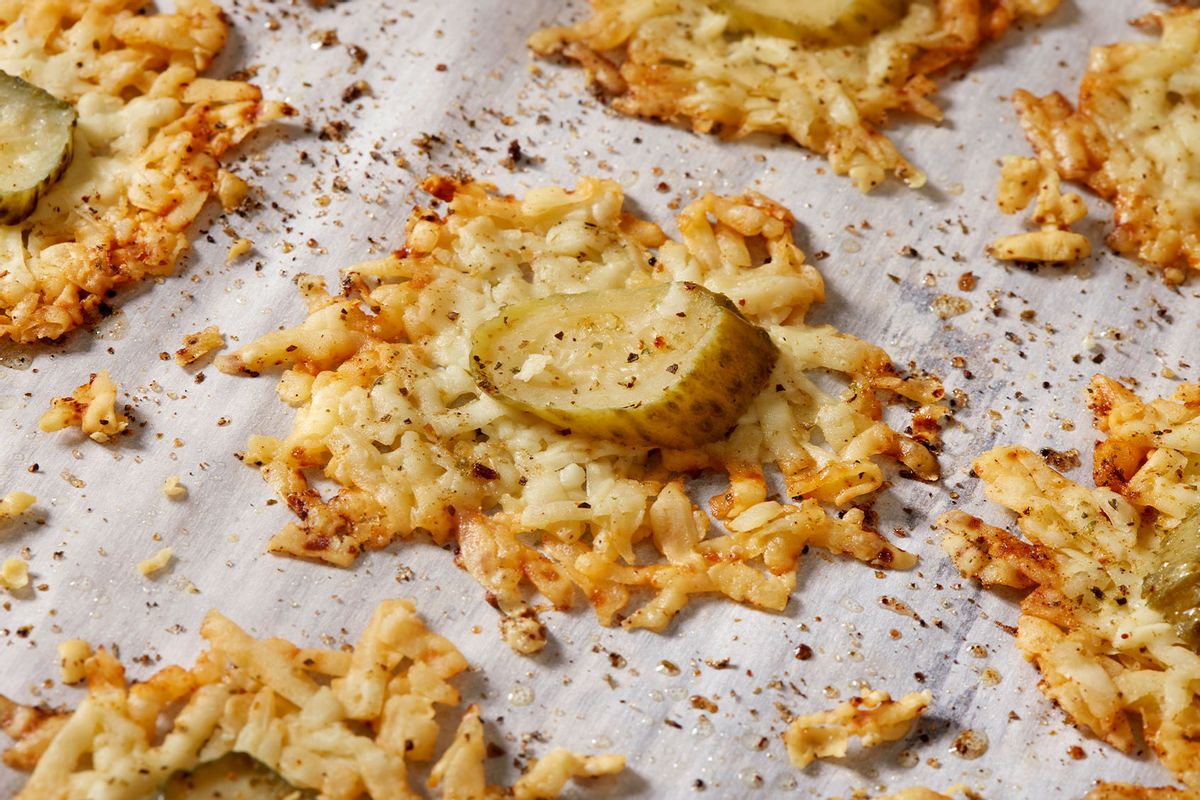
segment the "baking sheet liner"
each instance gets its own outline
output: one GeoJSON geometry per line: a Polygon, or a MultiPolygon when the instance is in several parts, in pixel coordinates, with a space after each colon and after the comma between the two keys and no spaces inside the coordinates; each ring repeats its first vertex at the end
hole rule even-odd
{"type": "MultiPolygon", "coordinates": [[[[1028,153],[1006,96],[1016,87],[1074,95],[1089,45],[1139,36],[1125,21],[1154,7],[1149,1],[1072,0],[1042,24],[1022,24],[984,51],[972,71],[947,75],[937,99],[948,117],[940,127],[900,116],[890,134],[930,179],[921,192],[891,183],[865,197],[809,153],[768,136],[728,144],[678,128],[617,117],[584,92],[581,71],[530,60],[523,40],[541,24],[576,18],[583,4],[548,1],[348,2],[318,8],[302,3],[231,3],[233,35],[213,74],[250,66],[268,96],[289,100],[302,114],[243,145],[233,169],[254,184],[258,208],[226,217],[211,211],[196,227],[195,247],[177,275],[123,296],[113,317],[59,346],[0,351],[0,490],[36,493],[37,513],[0,531],[3,557],[28,549],[34,589],[0,607],[0,691],[23,701],[72,702],[78,692],[56,684],[55,643],[73,637],[117,645],[135,677],[165,663],[192,663],[204,611],[215,606],[254,632],[312,644],[353,642],[378,600],[413,597],[433,629],[451,638],[478,669],[463,682],[465,702],[480,702],[492,737],[510,756],[488,761],[494,779],[512,776],[511,756],[561,746],[629,755],[626,775],[570,790],[580,796],[690,797],[782,796],[817,797],[916,785],[943,788],[962,782],[992,798],[1080,797],[1097,778],[1165,784],[1171,777],[1146,755],[1125,756],[1074,730],[1036,689],[1037,676],[1001,625],[1015,623],[1016,597],[979,592],[942,556],[930,521],[953,505],[1005,524],[968,473],[970,459],[997,442],[1081,453],[1076,479],[1087,477],[1094,440],[1081,390],[1094,371],[1136,379],[1146,397],[1170,392],[1176,383],[1162,374],[1196,378],[1196,289],[1167,289],[1155,275],[1104,250],[1076,267],[1032,272],[997,265],[983,253],[991,237],[1024,229],[1021,218],[1004,218],[992,203],[999,156],[1028,153]],[[552,641],[537,658],[517,657],[502,644],[481,589],[430,542],[400,543],[345,570],[264,555],[265,542],[290,516],[254,470],[234,460],[250,433],[285,433],[293,412],[275,398],[272,378],[240,379],[159,359],[189,332],[217,323],[234,344],[305,317],[292,281],[300,271],[335,278],[338,269],[397,248],[422,176],[462,170],[513,192],[594,174],[620,180],[634,209],[672,228],[672,207],[703,191],[760,190],[796,212],[800,246],[819,261],[830,299],[811,315],[885,347],[897,361],[932,370],[970,399],[946,432],[942,483],[930,486],[897,478],[875,505],[881,530],[899,529],[922,561],[912,572],[884,572],[813,550],[801,565],[799,588],[785,613],[767,614],[721,601],[694,601],[665,635],[600,628],[588,609],[547,615],[552,641]],[[832,706],[867,686],[901,693],[932,688],[934,707],[907,740],[795,771],[779,739],[787,716],[832,706]],[[136,434],[105,448],[71,433],[37,434],[36,423],[51,397],[68,393],[100,368],[108,368],[135,408],[136,434]],[[953,753],[954,738],[968,729],[985,734],[989,747],[973,761],[953,753]],[[167,545],[177,560],[153,580],[137,575],[134,565],[167,545]],[[943,321],[930,307],[941,293],[966,298],[971,310],[943,321]],[[255,242],[250,257],[226,268],[225,251],[241,235],[255,242]],[[169,501],[159,487],[173,473],[189,489],[186,502],[169,501]],[[900,597],[926,624],[883,608],[882,597],[900,597]],[[343,92],[359,80],[370,86],[361,99],[345,103],[343,92]],[[525,156],[514,170],[503,165],[515,140],[525,156]],[[966,271],[977,276],[973,290],[958,288],[966,271]],[[694,706],[695,695],[717,704],[717,712],[694,706]]],[[[1093,198],[1084,230],[1099,245],[1109,208],[1093,198]]],[[[0,794],[16,790],[18,775],[0,771],[0,794]]]]}

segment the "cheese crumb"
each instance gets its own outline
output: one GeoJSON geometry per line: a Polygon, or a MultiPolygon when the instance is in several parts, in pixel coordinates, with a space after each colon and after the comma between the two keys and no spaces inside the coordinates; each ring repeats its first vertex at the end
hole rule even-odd
{"type": "Polygon", "coordinates": [[[865,747],[872,747],[883,742],[898,740],[908,734],[913,721],[927,709],[932,700],[932,694],[928,690],[909,694],[894,702],[887,691],[871,691],[826,711],[796,717],[789,726],[784,738],[790,761],[797,769],[802,769],[816,759],[846,756],[850,737],[859,737],[865,747]]]}
{"type": "Polygon", "coordinates": [[[233,211],[243,203],[249,191],[249,185],[240,177],[223,169],[219,169],[217,179],[217,195],[224,211],[229,212],[233,211]]]}
{"type": "Polygon", "coordinates": [[[173,557],[173,553],[172,549],[168,547],[160,550],[153,556],[138,563],[137,568],[142,575],[148,576],[161,570],[169,564],[173,557]]]}
{"type": "Polygon", "coordinates": [[[57,647],[61,673],[61,679],[64,684],[72,685],[82,682],[86,677],[85,663],[92,654],[92,649],[86,641],[79,639],[71,639],[59,643],[57,647]]]}
{"type": "Polygon", "coordinates": [[[179,477],[175,475],[170,475],[164,482],[161,488],[164,495],[172,499],[184,499],[187,495],[187,489],[181,483],[179,477]]]}
{"type": "Polygon", "coordinates": [[[88,383],[77,387],[72,396],[55,398],[51,403],[51,407],[40,419],[38,428],[44,432],[54,432],[69,427],[78,427],[93,440],[105,444],[128,427],[129,421],[127,417],[116,410],[117,388],[105,369],[91,375],[88,383]]]}
{"type": "Polygon", "coordinates": [[[18,590],[26,587],[29,583],[27,563],[22,559],[6,559],[0,567],[0,587],[11,590],[18,590]]]}
{"type": "Polygon", "coordinates": [[[1003,236],[996,239],[988,246],[988,251],[996,260],[1052,263],[1077,261],[1087,257],[1091,251],[1090,241],[1084,236],[1075,232],[1058,230],[1044,230],[1003,236]]]}
{"type": "Polygon", "coordinates": [[[182,367],[195,363],[209,354],[224,348],[225,344],[225,339],[217,326],[213,325],[207,327],[200,331],[187,334],[183,339],[183,347],[177,350],[174,355],[175,362],[182,367]]]}
{"type": "Polygon", "coordinates": [[[226,264],[231,264],[236,261],[251,250],[253,246],[252,242],[245,238],[238,238],[230,247],[226,259],[226,264]]]}
{"type": "Polygon", "coordinates": [[[14,491],[0,498],[0,519],[12,518],[21,514],[33,505],[36,501],[36,496],[24,492],[18,491],[14,491]]]}

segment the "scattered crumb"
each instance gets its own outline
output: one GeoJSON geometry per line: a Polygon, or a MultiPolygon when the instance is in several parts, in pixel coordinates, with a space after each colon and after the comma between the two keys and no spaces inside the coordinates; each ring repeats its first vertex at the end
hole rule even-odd
{"type": "Polygon", "coordinates": [[[51,408],[40,418],[39,427],[43,432],[54,432],[69,427],[78,427],[93,440],[105,444],[128,427],[129,421],[127,417],[116,410],[117,389],[106,369],[91,375],[88,383],[77,387],[72,396],[52,399],[51,408]]]}
{"type": "Polygon", "coordinates": [[[217,185],[217,195],[222,207],[225,212],[230,212],[236,209],[244,202],[249,190],[248,184],[240,177],[221,168],[218,172],[217,185]]]}
{"type": "Polygon", "coordinates": [[[164,482],[161,488],[163,494],[170,499],[184,499],[187,495],[187,489],[181,483],[179,477],[175,475],[170,475],[164,482]]]}
{"type": "Polygon", "coordinates": [[[997,203],[1003,213],[1014,214],[1024,209],[1036,198],[1037,202],[1030,219],[1041,227],[1039,231],[999,237],[988,246],[988,252],[998,260],[1035,262],[1069,262],[1088,257],[1091,253],[1090,241],[1084,236],[1070,230],[1070,226],[1087,216],[1086,204],[1079,194],[1061,192],[1059,175],[1051,163],[1029,157],[1009,156],[1004,158],[997,190],[997,203]]]}
{"type": "Polygon", "coordinates": [[[18,590],[26,587],[29,583],[27,563],[23,560],[15,558],[5,559],[0,568],[0,588],[11,590],[18,590]]]}
{"type": "Polygon", "coordinates": [[[183,339],[183,347],[177,350],[174,355],[175,362],[182,367],[195,363],[210,354],[224,348],[225,344],[225,339],[217,326],[213,325],[207,327],[200,331],[187,334],[183,339]]]}
{"type": "Polygon", "coordinates": [[[36,502],[36,496],[24,492],[18,491],[14,491],[0,498],[0,519],[12,518],[22,514],[36,502]]]}
{"type": "Polygon", "coordinates": [[[169,564],[173,557],[173,553],[171,548],[167,547],[160,550],[153,556],[138,563],[137,568],[142,575],[148,576],[161,570],[169,564]]]}
{"type": "Polygon", "coordinates": [[[939,294],[931,303],[931,308],[939,318],[946,319],[966,313],[971,310],[972,306],[971,302],[965,298],[947,294],[939,294]]]}
{"type": "Polygon", "coordinates": [[[846,756],[850,737],[859,737],[864,747],[872,747],[883,742],[897,740],[907,735],[913,721],[927,709],[932,700],[932,694],[928,690],[909,694],[894,702],[887,691],[871,691],[828,710],[795,717],[785,733],[785,742],[790,761],[799,770],[817,759],[846,756]]]}
{"type": "Polygon", "coordinates": [[[86,676],[85,663],[92,654],[92,649],[86,641],[79,639],[71,639],[59,643],[57,650],[60,663],[61,679],[64,684],[72,685],[82,682],[86,676]]]}
{"type": "Polygon", "coordinates": [[[243,238],[238,238],[230,247],[226,259],[226,264],[232,264],[252,249],[253,245],[249,239],[243,238]]]}

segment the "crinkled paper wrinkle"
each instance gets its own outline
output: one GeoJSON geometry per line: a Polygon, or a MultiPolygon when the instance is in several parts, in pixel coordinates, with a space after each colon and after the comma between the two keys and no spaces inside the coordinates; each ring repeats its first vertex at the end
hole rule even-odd
{"type": "Polygon", "coordinates": [[[142,0],[0,0],[0,69],[23,78],[74,105],[79,114],[74,159],[62,178],[41,200],[34,214],[17,225],[0,226],[0,337],[22,342],[58,338],[105,310],[115,290],[150,276],[169,275],[188,246],[187,229],[216,187],[219,157],[258,127],[291,111],[283,103],[263,101],[257,88],[247,83],[199,77],[225,43],[228,26],[221,8],[208,0],[178,0],[174,14],[141,14],[142,0]]]}
{"type": "Polygon", "coordinates": [[[560,56],[581,63],[595,87],[611,98],[614,109],[626,114],[672,121],[688,120],[696,130],[736,138],[759,132],[781,134],[826,157],[837,174],[848,175],[857,187],[867,192],[892,173],[913,187],[924,185],[925,175],[905,158],[881,131],[891,113],[908,112],[938,121],[942,111],[928,98],[938,89],[931,76],[951,64],[970,61],[986,40],[1000,36],[1019,15],[1045,16],[1058,6],[1058,0],[913,0],[903,18],[886,25],[865,40],[819,44],[802,42],[741,25],[720,0],[683,0],[679,2],[592,0],[592,16],[572,26],[540,30],[529,41],[535,54],[560,56]]]}
{"type": "Polygon", "coordinates": [[[524,594],[530,585],[560,608],[569,608],[581,589],[603,623],[662,630],[694,594],[717,593],[758,607],[782,610],[796,582],[795,567],[805,546],[812,543],[881,566],[909,567],[915,560],[870,529],[853,503],[878,491],[885,479],[879,456],[893,456],[920,478],[936,478],[938,465],[925,444],[937,435],[943,388],[932,378],[899,376],[884,351],[835,328],[805,324],[806,309],[823,299],[823,280],[792,242],[792,215],[763,196],[704,197],[682,211],[679,241],[625,211],[621,189],[614,182],[584,178],[575,190],[537,188],[521,200],[496,195],[483,185],[432,179],[425,187],[449,203],[444,217],[419,208],[409,220],[405,247],[395,256],[349,269],[340,296],[327,295],[317,279],[300,280],[311,315],[297,328],[273,332],[218,362],[224,370],[248,375],[282,367],[279,396],[297,409],[292,431],[285,439],[254,437],[245,453],[299,517],[270,541],[272,551],[346,565],[363,552],[424,530],[439,542],[456,539],[459,563],[487,589],[487,598],[503,612],[505,639],[523,653],[541,648],[546,636],[524,594]],[[508,304],[555,293],[638,286],[667,281],[692,281],[731,298],[748,318],[767,329],[782,353],[768,384],[726,440],[692,451],[660,451],[570,434],[479,391],[468,369],[472,331],[508,304]],[[714,536],[706,516],[687,497],[682,478],[705,471],[727,473],[731,484],[710,506],[728,531],[714,536]],[[883,402],[903,397],[925,405],[914,419],[914,437],[899,433],[881,421],[883,402]],[[792,505],[769,499],[762,464],[778,464],[792,505]],[[831,371],[847,384],[843,397],[827,394],[811,380],[814,371],[831,371]],[[321,469],[338,490],[326,499],[307,480],[310,469],[321,469]],[[638,593],[649,599],[633,611],[628,607],[638,593]],[[840,518],[825,513],[824,504],[843,508],[840,518]]]}
{"type": "Polygon", "coordinates": [[[1098,375],[1089,387],[1088,402],[1106,439],[1096,446],[1093,489],[1080,486],[1052,470],[1039,456],[1021,447],[999,447],[983,455],[973,464],[989,498],[1015,512],[1024,540],[959,511],[943,515],[939,523],[947,530],[942,546],[965,575],[979,578],[986,585],[1004,585],[1026,590],[1018,623],[1017,646],[1042,672],[1041,689],[1078,724],[1119,749],[1129,751],[1135,742],[1134,727],[1139,718],[1144,736],[1164,764],[1192,791],[1200,791],[1200,659],[1141,594],[1143,579],[1155,566],[1158,541],[1200,505],[1200,387],[1183,383],[1171,397],[1144,402],[1118,382],[1098,375]]]}

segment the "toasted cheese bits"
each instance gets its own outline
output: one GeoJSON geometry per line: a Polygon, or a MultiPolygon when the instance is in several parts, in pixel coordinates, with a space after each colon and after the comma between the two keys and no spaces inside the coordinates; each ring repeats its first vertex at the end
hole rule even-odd
{"type": "Polygon", "coordinates": [[[624,196],[615,182],[585,178],[575,189],[537,188],[521,199],[499,196],[482,184],[433,179],[425,187],[448,204],[443,217],[421,208],[409,219],[406,245],[396,255],[349,269],[342,280],[347,295],[329,295],[315,277],[299,280],[310,314],[299,327],[272,332],[216,362],[223,371],[246,375],[282,369],[278,395],[298,411],[286,438],[254,437],[245,454],[299,517],[270,540],[271,551],[348,566],[361,553],[422,530],[458,545],[458,561],[500,606],[504,638],[521,653],[538,650],[547,636],[526,595],[529,586],[564,610],[586,596],[603,624],[662,631],[695,594],[717,594],[764,609],[783,609],[796,585],[796,565],[806,546],[819,546],[882,567],[910,567],[916,560],[874,531],[851,501],[873,494],[885,481],[881,456],[898,460],[921,479],[937,477],[937,463],[925,444],[937,436],[943,390],[934,378],[901,376],[883,350],[829,326],[808,325],[803,315],[824,296],[822,278],[792,242],[792,215],[762,195],[702,196],[679,215],[679,241],[624,209],[624,196]],[[536,311],[546,337],[624,349],[576,364],[569,348],[525,346],[511,328],[536,311]],[[731,482],[709,505],[726,530],[718,532],[685,492],[685,477],[702,470],[724,471],[731,482]],[[527,300],[612,290],[641,311],[601,314],[604,304],[577,297],[558,316],[527,300]],[[908,436],[882,422],[883,400],[904,397],[921,405],[908,436]],[[793,505],[769,496],[763,465],[778,465],[793,505]],[[679,407],[651,441],[636,430],[673,401],[679,407]],[[711,320],[723,347],[703,344],[696,326],[682,324],[692,313],[711,320]],[[707,377],[710,384],[692,407],[670,387],[707,377]],[[307,473],[318,467],[339,486],[327,499],[309,485],[307,473]],[[848,388],[842,397],[822,390],[808,375],[830,371],[848,388]],[[709,401],[743,396],[748,404],[732,416],[709,401]],[[602,391],[605,399],[569,405],[574,392],[602,391]],[[619,337],[582,332],[588,330],[622,329],[619,337]],[[720,368],[696,371],[696,358],[720,368]],[[622,291],[645,289],[636,302],[622,291]],[[752,342],[761,358],[750,368],[752,342]],[[642,590],[643,605],[628,607],[642,590]]]}
{"type": "MultiPolygon", "coordinates": [[[[188,226],[219,187],[219,158],[254,130],[290,111],[283,103],[263,101],[257,88],[245,82],[200,77],[226,43],[229,23],[218,5],[208,0],[179,0],[172,13],[146,13],[141,0],[31,0],[0,4],[0,72],[17,77],[72,108],[77,117],[72,156],[57,181],[40,192],[21,218],[0,219],[0,337],[22,342],[55,339],[92,319],[111,299],[111,292],[149,277],[170,274],[188,246],[188,226]]],[[[45,148],[58,141],[47,135],[39,138],[45,148]]],[[[0,174],[0,205],[4,197],[5,175],[0,174]]],[[[237,191],[231,185],[221,194],[231,199],[237,191]]],[[[2,125],[14,108],[6,103],[2,125]]]]}
{"type": "Polygon", "coordinates": [[[0,497],[0,521],[18,516],[33,506],[36,501],[36,496],[25,492],[15,491],[0,497]]]}
{"type": "Polygon", "coordinates": [[[1083,235],[1070,230],[1070,226],[1087,216],[1087,209],[1082,197],[1074,193],[1063,194],[1060,187],[1060,179],[1052,164],[1026,157],[1008,156],[1004,160],[997,191],[997,204],[1005,214],[1014,214],[1024,209],[1036,198],[1037,202],[1030,220],[1041,227],[1039,231],[999,237],[988,246],[988,252],[997,259],[1008,261],[1065,263],[1088,257],[1091,253],[1091,242],[1083,235]]]}
{"type": "Polygon", "coordinates": [[[793,766],[801,770],[817,759],[845,757],[852,737],[859,738],[864,747],[872,747],[884,742],[894,741],[907,735],[914,720],[926,710],[933,699],[930,691],[916,692],[894,701],[886,691],[877,690],[867,692],[827,711],[798,716],[793,719],[784,735],[788,756],[793,766]]]}
{"type": "Polygon", "coordinates": [[[592,16],[571,26],[542,29],[530,39],[530,48],[540,56],[558,56],[579,63],[616,110],[627,115],[690,123],[695,130],[736,138],[759,132],[781,134],[826,157],[836,174],[847,175],[857,188],[867,192],[893,174],[915,188],[925,184],[925,175],[905,158],[880,130],[890,113],[907,112],[940,122],[943,113],[929,98],[938,88],[931,76],[950,65],[972,60],[985,41],[1001,36],[1017,16],[1049,14],[1059,0],[829,0],[801,2],[762,2],[758,0],[685,0],[629,3],[624,0],[591,0],[592,16]]]}
{"type": "Polygon", "coordinates": [[[77,427],[92,440],[104,444],[125,430],[129,423],[128,417],[116,410],[117,387],[110,377],[106,369],[91,375],[88,383],[79,386],[71,396],[56,398],[52,401],[50,409],[44,413],[39,422],[39,429],[45,432],[55,432],[68,427],[77,427]]]}
{"type": "Polygon", "coordinates": [[[1200,9],[1181,7],[1144,16],[1138,22],[1143,27],[1161,31],[1158,40],[1122,42],[1093,49],[1081,86],[1076,108],[1059,92],[1040,98],[1020,89],[1012,95],[1024,130],[1040,157],[1052,163],[1063,178],[1083,182],[1114,205],[1114,228],[1107,240],[1112,249],[1162,269],[1167,280],[1178,284],[1190,269],[1200,269],[1200,188],[1195,176],[1200,172],[1200,132],[1194,122],[1199,111],[1192,87],[1200,75],[1200,9]]]}
{"type": "MultiPolygon", "coordinates": [[[[439,736],[438,708],[458,704],[459,694],[449,681],[468,666],[451,642],[427,630],[409,601],[392,600],[376,607],[354,649],[324,650],[298,647],[278,638],[256,640],[215,610],[207,615],[200,632],[209,645],[190,669],[170,665],[141,683],[128,684],[121,664],[103,647],[84,657],[86,645],[64,643],[64,670],[79,678],[75,660],[82,657],[88,693],[73,712],[55,713],[19,705],[0,696],[0,725],[17,743],[4,754],[7,765],[32,772],[16,800],[83,800],[101,796],[115,800],[144,800],[175,776],[242,753],[268,768],[294,789],[311,790],[326,798],[419,798],[408,777],[408,764],[432,760],[439,736]]],[[[531,763],[510,791],[487,785],[484,773],[486,746],[477,707],[469,707],[451,744],[434,765],[429,783],[447,799],[516,797],[527,800],[556,797],[571,778],[611,775],[624,769],[621,755],[581,756],[557,748],[531,763]]]]}
{"type": "Polygon", "coordinates": [[[1017,624],[1017,647],[1042,673],[1040,688],[1078,724],[1123,752],[1134,747],[1136,726],[1167,768],[1193,791],[1200,791],[1200,636],[1188,613],[1173,616],[1170,609],[1200,606],[1200,529],[1193,520],[1200,509],[1200,385],[1182,384],[1172,397],[1145,402],[1116,381],[1098,375],[1089,387],[1088,402],[1106,439],[1096,446],[1093,488],[1081,486],[1058,474],[1033,452],[1018,446],[998,447],[973,463],[989,498],[1014,512],[1024,539],[956,510],[939,519],[946,532],[942,546],[963,573],[984,583],[1026,590],[1017,624]],[[1171,563],[1188,563],[1192,581],[1174,581],[1171,563]]]}

